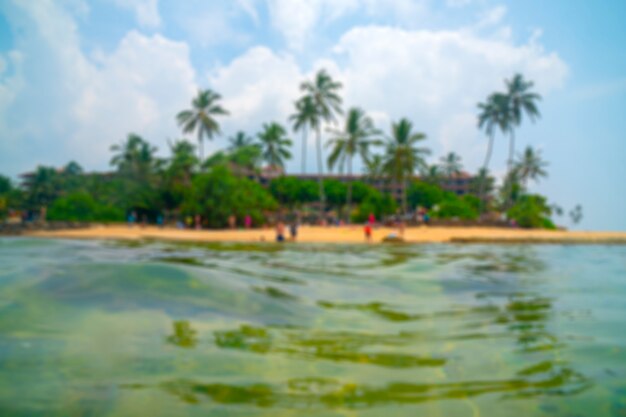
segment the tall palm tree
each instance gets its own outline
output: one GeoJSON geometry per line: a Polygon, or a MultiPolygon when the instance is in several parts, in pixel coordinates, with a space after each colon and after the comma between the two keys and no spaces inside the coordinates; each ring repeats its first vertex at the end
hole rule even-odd
{"type": "MultiPolygon", "coordinates": [[[[511,127],[511,123],[509,99],[506,94],[498,93],[491,93],[488,97],[485,103],[478,103],[478,107],[480,111],[478,117],[478,125],[479,129],[484,129],[489,139],[486,156],[482,169],[486,172],[491,158],[496,130],[499,129],[503,135],[507,133],[511,127]]],[[[481,208],[484,208],[484,199],[485,183],[486,177],[483,177],[480,183],[479,196],[481,203],[481,208]]]]}
{"type": "Polygon", "coordinates": [[[548,175],[545,169],[548,164],[546,161],[542,160],[540,151],[535,151],[532,147],[528,146],[518,160],[516,166],[519,173],[519,178],[525,187],[529,179],[532,180],[539,181],[539,179],[548,175]]]}
{"type": "Polygon", "coordinates": [[[292,145],[292,141],[286,137],[286,130],[279,124],[275,122],[268,124],[264,124],[262,132],[258,134],[258,136],[261,146],[263,159],[271,166],[278,167],[284,167],[284,160],[291,159],[291,154],[288,148],[292,145]]]}
{"type": "Polygon", "coordinates": [[[379,143],[375,138],[380,132],[374,128],[373,120],[366,115],[362,109],[356,108],[351,108],[348,113],[343,131],[333,131],[335,135],[327,144],[332,150],[328,160],[329,168],[332,170],[335,165],[339,165],[341,171],[346,165],[349,180],[348,182],[346,204],[347,204],[348,220],[351,211],[352,195],[352,162],[355,155],[360,156],[364,162],[369,159],[369,146],[379,143]]]}
{"type": "Polygon", "coordinates": [[[522,117],[524,113],[533,121],[541,116],[537,107],[537,101],[542,100],[539,94],[529,91],[535,84],[531,81],[526,81],[521,74],[515,74],[511,80],[505,80],[509,105],[511,123],[510,134],[510,139],[509,158],[508,165],[509,171],[513,168],[515,148],[515,140],[514,127],[519,127],[522,121],[522,117]]]}
{"type": "Polygon", "coordinates": [[[318,177],[319,185],[321,210],[323,211],[325,207],[325,198],[323,182],[323,159],[321,139],[321,121],[329,122],[334,121],[337,114],[342,114],[341,106],[342,100],[337,91],[342,87],[341,83],[334,81],[326,71],[323,69],[318,71],[313,81],[305,81],[300,85],[300,89],[308,96],[315,106],[317,117],[317,122],[315,126],[309,122],[309,127],[316,130],[317,157],[319,178],[318,177]]]}
{"type": "Polygon", "coordinates": [[[416,146],[426,139],[426,134],[412,131],[413,127],[411,122],[408,119],[404,118],[398,122],[392,124],[392,135],[388,139],[386,143],[385,158],[385,169],[392,179],[400,183],[402,188],[402,204],[404,213],[408,213],[407,200],[407,180],[412,176],[416,169],[426,166],[425,157],[431,153],[428,148],[416,146]]]}
{"type": "Polygon", "coordinates": [[[306,174],[306,156],[308,137],[308,128],[315,130],[319,127],[320,119],[314,102],[312,96],[305,96],[295,102],[296,112],[288,118],[293,122],[293,128],[295,132],[302,131],[302,173],[306,174]]]}
{"type": "Polygon", "coordinates": [[[254,139],[246,134],[246,133],[242,131],[237,131],[234,136],[231,136],[228,140],[229,144],[228,151],[235,151],[246,146],[250,146],[254,144],[254,139]]]}
{"type": "Polygon", "coordinates": [[[227,115],[228,113],[219,103],[221,96],[217,93],[209,89],[199,91],[197,96],[192,101],[192,108],[178,113],[177,118],[178,123],[182,128],[184,133],[191,133],[196,132],[199,145],[199,159],[203,160],[203,141],[204,137],[211,139],[217,134],[220,134],[220,128],[215,116],[227,115]]]}
{"type": "Polygon", "coordinates": [[[461,173],[462,166],[461,161],[461,157],[453,152],[451,152],[444,156],[440,158],[441,166],[444,175],[450,178],[461,173]]]}

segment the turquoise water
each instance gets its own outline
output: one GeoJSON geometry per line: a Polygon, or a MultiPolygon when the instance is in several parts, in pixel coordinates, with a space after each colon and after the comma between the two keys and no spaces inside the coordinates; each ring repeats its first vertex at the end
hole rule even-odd
{"type": "Polygon", "coordinates": [[[257,245],[187,245],[160,243],[134,244],[0,238],[0,416],[20,416],[620,416],[626,416],[626,246],[436,245],[393,246],[257,245]]]}

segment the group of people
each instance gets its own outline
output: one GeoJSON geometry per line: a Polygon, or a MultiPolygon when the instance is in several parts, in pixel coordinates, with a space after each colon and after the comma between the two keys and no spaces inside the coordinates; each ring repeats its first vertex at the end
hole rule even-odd
{"type": "MultiPolygon", "coordinates": [[[[300,215],[295,213],[285,219],[281,216],[275,223],[276,242],[296,241],[298,237],[298,233],[301,222],[300,215]]],[[[202,216],[198,214],[193,216],[189,215],[176,221],[177,228],[182,229],[194,229],[198,230],[202,229],[202,216]]],[[[377,220],[374,213],[370,213],[364,225],[364,235],[366,242],[371,243],[373,238],[373,230],[377,224],[377,220]]],[[[131,211],[127,216],[127,220],[129,227],[134,227],[137,223],[142,227],[146,226],[148,222],[147,215],[143,214],[139,216],[136,211],[131,211]]],[[[397,216],[394,220],[394,225],[398,230],[399,238],[403,238],[405,226],[405,222],[401,216],[397,216]]],[[[243,227],[246,229],[251,229],[253,225],[253,219],[249,214],[243,217],[243,227]]],[[[233,230],[237,228],[237,218],[233,213],[227,219],[228,227],[233,230]]],[[[423,210],[417,212],[421,221],[427,223],[428,219],[428,214],[423,210]]],[[[164,215],[158,214],[156,218],[156,222],[157,226],[164,227],[164,215]]],[[[398,236],[394,232],[393,236],[398,236]]],[[[339,227],[343,224],[337,224],[339,227]]]]}
{"type": "MultiPolygon", "coordinates": [[[[284,222],[279,220],[276,225],[276,242],[283,242],[286,240],[285,231],[286,227],[284,222]]],[[[298,230],[299,224],[297,220],[293,220],[289,225],[290,241],[297,241],[298,230]]]]}

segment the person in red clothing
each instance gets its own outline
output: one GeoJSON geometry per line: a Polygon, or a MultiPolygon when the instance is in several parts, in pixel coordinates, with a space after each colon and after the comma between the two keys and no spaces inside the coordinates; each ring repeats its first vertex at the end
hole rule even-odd
{"type": "Polygon", "coordinates": [[[375,215],[372,213],[370,213],[368,217],[368,224],[371,226],[373,226],[376,221],[375,215]]]}
{"type": "Polygon", "coordinates": [[[367,223],[364,228],[365,237],[367,242],[370,243],[371,243],[372,239],[372,227],[370,223],[367,223]]]}

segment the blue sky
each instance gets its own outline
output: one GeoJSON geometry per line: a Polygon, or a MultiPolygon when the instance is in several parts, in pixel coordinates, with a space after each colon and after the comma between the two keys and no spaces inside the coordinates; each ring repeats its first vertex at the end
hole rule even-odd
{"type": "MultiPolygon", "coordinates": [[[[59,166],[76,159],[88,170],[108,170],[109,146],[124,139],[128,132],[136,132],[157,145],[164,156],[167,152],[167,140],[182,137],[173,116],[186,107],[198,88],[210,87],[221,93],[231,115],[222,121],[223,136],[207,146],[208,150],[223,148],[228,136],[240,128],[254,135],[265,121],[286,122],[298,94],[298,83],[323,67],[344,84],[344,105],[363,107],[383,130],[388,130],[391,121],[406,116],[427,134],[433,162],[449,150],[460,154],[467,170],[476,171],[484,156],[486,139],[476,127],[476,103],[503,86],[503,80],[518,71],[534,81],[543,98],[540,107],[542,118],[535,124],[526,122],[517,133],[518,151],[529,144],[540,149],[549,163],[549,177],[530,189],[544,193],[567,210],[580,202],[585,210],[581,228],[626,230],[626,164],[626,24],[626,1],[591,2],[579,0],[510,2],[485,0],[273,0],[176,1],[152,0],[67,0],[26,2],[17,0],[0,0],[0,173],[15,176],[39,164],[59,166]]],[[[500,176],[505,170],[507,138],[498,137],[491,169],[500,176]]],[[[294,135],[294,155],[301,155],[300,135],[294,135]]],[[[297,157],[286,166],[289,171],[299,171],[300,161],[297,157]]],[[[308,171],[314,168],[313,152],[309,152],[308,171]]],[[[567,216],[556,221],[569,226],[567,216]]]]}

